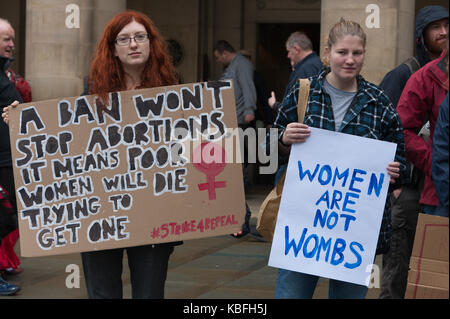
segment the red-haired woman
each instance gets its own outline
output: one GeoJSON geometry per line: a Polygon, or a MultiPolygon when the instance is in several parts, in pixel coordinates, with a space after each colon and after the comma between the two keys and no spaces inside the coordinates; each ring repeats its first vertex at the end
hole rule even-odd
{"type": "Polygon", "coordinates": [[[89,94],[96,94],[105,100],[109,92],[172,85],[177,83],[176,73],[169,56],[166,51],[165,44],[158,30],[147,16],[134,11],[126,11],[115,16],[108,24],[99,42],[95,57],[91,65],[89,81],[89,94]]]}
{"type": "MultiPolygon", "coordinates": [[[[127,11],[117,15],[108,23],[98,45],[91,67],[88,82],[88,88],[85,88],[85,94],[94,94],[107,102],[109,92],[147,88],[177,84],[176,73],[165,47],[165,43],[157,29],[149,18],[142,14],[134,11],[127,11]]],[[[130,273],[133,298],[163,298],[169,258],[176,243],[149,245],[81,253],[86,284],[89,298],[102,298],[115,299],[122,298],[122,274],[123,252],[126,248],[130,273]]],[[[6,107],[2,115],[5,122],[9,123],[8,110],[6,107]]],[[[15,102],[10,105],[15,107],[19,102],[15,102]]]]}
{"type": "MultiPolygon", "coordinates": [[[[166,51],[164,42],[159,32],[150,19],[141,13],[130,11],[126,11],[115,16],[107,25],[98,45],[90,70],[88,94],[97,94],[101,99],[106,100],[109,92],[155,87],[177,84],[176,73],[169,56],[166,51]]],[[[160,299],[164,297],[164,288],[167,272],[169,256],[173,251],[173,244],[162,244],[160,245],[150,245],[126,248],[131,281],[133,298],[156,298],[160,299]]],[[[84,272],[89,298],[122,298],[122,276],[123,249],[107,250],[82,253],[82,257],[84,272]]]]}

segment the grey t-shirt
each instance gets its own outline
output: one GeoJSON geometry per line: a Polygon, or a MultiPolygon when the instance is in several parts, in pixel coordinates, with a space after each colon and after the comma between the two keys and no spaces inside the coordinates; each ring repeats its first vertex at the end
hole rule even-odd
{"type": "Polygon", "coordinates": [[[351,103],[357,92],[349,92],[338,89],[334,87],[325,79],[324,84],[324,89],[329,95],[331,99],[333,111],[335,122],[335,131],[338,131],[341,125],[345,115],[351,103]]]}

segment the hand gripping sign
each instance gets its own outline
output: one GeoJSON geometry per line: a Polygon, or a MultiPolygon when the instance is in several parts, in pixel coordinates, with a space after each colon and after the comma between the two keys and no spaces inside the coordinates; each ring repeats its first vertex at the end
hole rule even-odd
{"type": "Polygon", "coordinates": [[[294,144],[291,151],[269,262],[269,266],[365,285],[372,269],[389,183],[389,177],[386,168],[395,156],[396,144],[340,133],[315,128],[311,128],[311,135],[305,143],[294,144]]]}

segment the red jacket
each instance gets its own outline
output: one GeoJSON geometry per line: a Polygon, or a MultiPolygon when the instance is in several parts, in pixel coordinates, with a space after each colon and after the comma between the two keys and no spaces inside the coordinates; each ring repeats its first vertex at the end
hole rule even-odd
{"type": "Polygon", "coordinates": [[[423,204],[437,206],[439,202],[431,176],[432,152],[432,144],[435,126],[439,112],[439,108],[448,93],[448,78],[445,71],[446,66],[445,55],[444,51],[440,58],[432,61],[416,72],[410,77],[403,91],[397,106],[397,111],[400,117],[403,126],[407,160],[425,173],[424,189],[421,194],[420,203],[423,204]],[[418,134],[424,123],[427,117],[430,123],[430,137],[427,142],[418,135],[418,134]]]}

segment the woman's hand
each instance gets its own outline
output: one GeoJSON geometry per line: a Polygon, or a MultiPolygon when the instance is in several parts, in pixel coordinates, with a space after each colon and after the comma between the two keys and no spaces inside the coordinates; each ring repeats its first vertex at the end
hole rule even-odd
{"type": "Polygon", "coordinates": [[[4,122],[8,125],[9,123],[9,108],[11,107],[15,108],[19,103],[18,101],[14,101],[11,105],[8,106],[3,108],[3,110],[2,117],[4,122]]]}
{"type": "Polygon", "coordinates": [[[399,171],[400,173],[400,163],[398,162],[390,162],[387,167],[387,171],[390,177],[390,182],[391,184],[395,183],[396,179],[400,176],[399,171]]]}
{"type": "Polygon", "coordinates": [[[311,131],[309,127],[305,124],[294,122],[289,124],[288,124],[282,137],[282,142],[286,145],[290,145],[296,143],[301,143],[306,141],[306,140],[310,135],[311,131]]]}

